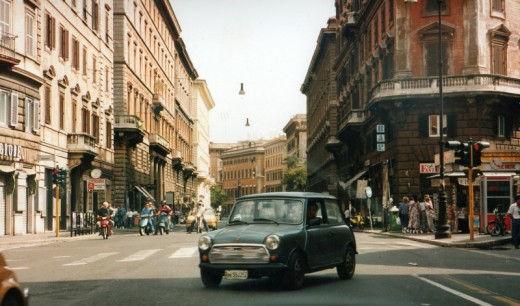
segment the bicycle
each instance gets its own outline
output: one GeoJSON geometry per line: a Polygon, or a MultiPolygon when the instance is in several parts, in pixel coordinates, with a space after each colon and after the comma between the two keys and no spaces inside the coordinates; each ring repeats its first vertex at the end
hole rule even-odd
{"type": "Polygon", "coordinates": [[[494,237],[502,235],[503,237],[506,233],[506,229],[505,218],[504,214],[498,212],[498,207],[493,210],[495,216],[494,220],[489,222],[487,226],[487,233],[494,237]]]}

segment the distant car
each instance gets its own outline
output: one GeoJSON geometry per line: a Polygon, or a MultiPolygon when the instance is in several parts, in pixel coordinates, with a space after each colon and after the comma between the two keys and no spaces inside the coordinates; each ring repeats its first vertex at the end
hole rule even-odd
{"type": "MultiPolygon", "coordinates": [[[[205,219],[209,229],[214,230],[216,230],[218,226],[218,222],[217,217],[213,209],[211,208],[212,209],[207,208],[203,213],[204,219],[205,219]]],[[[187,218],[186,219],[186,227],[192,226],[191,225],[191,224],[195,217],[192,215],[188,214],[187,218]]]]}
{"type": "Polygon", "coordinates": [[[28,289],[23,290],[20,285],[13,270],[8,267],[3,254],[0,252],[0,305],[19,306],[27,306],[29,298],[29,293],[28,289]]]}
{"type": "Polygon", "coordinates": [[[217,288],[223,279],[252,279],[266,276],[271,278],[276,286],[280,285],[289,289],[299,289],[303,287],[304,274],[335,267],[340,279],[351,279],[355,270],[357,249],[355,237],[350,227],[346,225],[342,211],[336,198],[326,194],[303,192],[276,192],[243,196],[235,203],[229,216],[227,227],[202,235],[198,240],[201,280],[207,288],[217,288]],[[308,207],[317,205],[316,215],[311,218],[307,218],[308,207]]]}

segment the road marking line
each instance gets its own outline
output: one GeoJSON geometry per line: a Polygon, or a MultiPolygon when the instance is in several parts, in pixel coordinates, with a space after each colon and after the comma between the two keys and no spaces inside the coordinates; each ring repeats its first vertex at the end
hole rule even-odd
{"type": "Polygon", "coordinates": [[[102,253],[89,257],[83,259],[67,264],[63,264],[63,266],[69,266],[84,265],[97,261],[115,254],[117,254],[117,252],[113,252],[111,253],[102,253]]]}
{"type": "Polygon", "coordinates": [[[123,259],[119,260],[116,261],[121,262],[139,261],[143,260],[147,258],[157,252],[161,250],[162,249],[153,249],[149,250],[143,250],[129,256],[123,259]]]}
{"type": "Polygon", "coordinates": [[[179,249],[170,256],[169,258],[184,258],[195,257],[197,251],[197,247],[184,247],[186,248],[181,248],[179,249]]]}
{"type": "Polygon", "coordinates": [[[10,267],[10,269],[15,270],[22,270],[29,269],[29,267],[10,267]]]}
{"type": "Polygon", "coordinates": [[[438,283],[417,275],[413,275],[417,278],[423,281],[439,288],[443,290],[453,294],[469,301],[476,304],[476,305],[487,306],[491,306],[493,305],[486,302],[456,290],[450,288],[438,283]]]}

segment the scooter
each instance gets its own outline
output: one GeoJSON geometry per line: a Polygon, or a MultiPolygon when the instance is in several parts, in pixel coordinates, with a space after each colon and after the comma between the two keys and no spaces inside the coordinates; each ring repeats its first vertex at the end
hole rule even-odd
{"type": "Polygon", "coordinates": [[[100,222],[100,234],[103,238],[104,239],[108,239],[108,238],[111,234],[110,216],[98,216],[97,218],[100,222]]]}
{"type": "Polygon", "coordinates": [[[153,219],[153,215],[151,214],[142,214],[139,223],[139,232],[141,236],[146,235],[144,234],[148,235],[151,233],[153,233],[153,229],[152,222],[154,222],[153,219]]]}
{"type": "Polygon", "coordinates": [[[505,221],[504,214],[498,212],[498,208],[494,209],[495,220],[489,222],[487,226],[487,233],[494,237],[502,235],[503,237],[506,233],[506,226],[505,221]]]}
{"type": "Polygon", "coordinates": [[[166,212],[161,212],[161,213],[158,218],[158,231],[160,234],[161,235],[165,234],[163,233],[169,234],[170,226],[170,215],[166,212]]]}
{"type": "Polygon", "coordinates": [[[357,227],[362,230],[363,229],[364,229],[365,222],[364,219],[360,213],[358,213],[354,216],[349,218],[351,219],[349,220],[353,228],[357,227]]]}

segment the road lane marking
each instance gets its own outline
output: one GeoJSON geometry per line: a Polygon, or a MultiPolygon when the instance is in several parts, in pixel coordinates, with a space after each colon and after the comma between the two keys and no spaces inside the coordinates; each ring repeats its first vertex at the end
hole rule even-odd
{"type": "Polygon", "coordinates": [[[119,260],[116,261],[120,262],[123,262],[140,261],[145,259],[157,252],[161,250],[162,249],[152,249],[150,250],[143,250],[133,254],[123,259],[119,260]]]}
{"type": "Polygon", "coordinates": [[[67,264],[63,264],[63,266],[69,266],[84,265],[106,258],[115,254],[117,254],[117,252],[113,252],[111,253],[102,253],[92,256],[76,261],[67,264]]]}
{"type": "Polygon", "coordinates": [[[461,292],[445,286],[441,284],[417,275],[413,276],[423,281],[439,288],[445,291],[467,300],[477,305],[484,306],[491,306],[493,305],[486,302],[461,292]]]}
{"type": "Polygon", "coordinates": [[[195,257],[197,251],[197,247],[184,247],[186,248],[181,248],[179,249],[170,256],[169,258],[184,258],[195,257]]]}
{"type": "Polygon", "coordinates": [[[28,267],[10,267],[10,269],[15,270],[25,270],[30,268],[28,267]]]}

